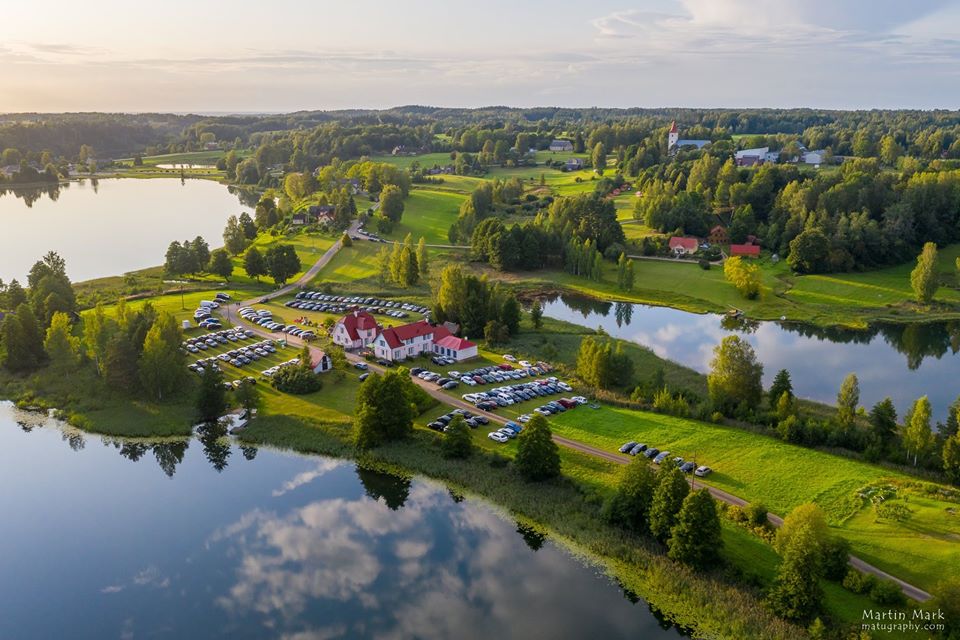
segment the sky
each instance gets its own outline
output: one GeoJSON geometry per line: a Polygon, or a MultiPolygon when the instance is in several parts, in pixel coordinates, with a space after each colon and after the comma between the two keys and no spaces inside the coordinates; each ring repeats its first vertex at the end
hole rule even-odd
{"type": "Polygon", "coordinates": [[[330,1],[326,0],[166,0],[150,3],[112,0],[4,2],[0,30],[0,112],[44,111],[284,112],[307,109],[380,108],[409,104],[444,106],[692,107],[957,108],[960,96],[960,0],[649,0],[645,1],[487,0],[330,1]]]}

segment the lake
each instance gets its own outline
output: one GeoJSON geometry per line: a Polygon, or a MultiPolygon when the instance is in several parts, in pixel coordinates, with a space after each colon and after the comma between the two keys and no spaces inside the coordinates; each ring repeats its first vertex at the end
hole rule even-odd
{"type": "Polygon", "coordinates": [[[228,216],[253,211],[225,186],[210,180],[184,180],[172,179],[110,179],[69,182],[52,189],[16,191],[0,191],[0,225],[7,240],[0,255],[0,278],[7,282],[16,276],[23,283],[31,265],[49,250],[57,251],[67,261],[68,273],[74,282],[114,275],[161,264],[170,241],[190,239],[200,235],[214,248],[222,245],[222,232],[228,216]]]}
{"type": "Polygon", "coordinates": [[[795,392],[801,397],[834,404],[842,379],[849,373],[856,373],[860,383],[862,404],[868,408],[888,395],[893,399],[901,418],[919,396],[929,395],[936,419],[945,420],[948,407],[960,394],[960,326],[959,322],[879,325],[866,330],[826,329],[797,323],[745,321],[712,314],[699,315],[664,307],[605,302],[579,296],[566,295],[542,300],[545,316],[595,328],[602,327],[611,335],[647,346],[660,356],[680,363],[701,372],[708,372],[714,348],[727,335],[738,334],[750,342],[764,366],[764,384],[768,387],[779,369],[790,371],[795,392]]]}
{"type": "Polygon", "coordinates": [[[4,514],[0,544],[0,638],[367,638],[678,638],[682,634],[654,614],[647,605],[537,533],[519,525],[488,503],[455,495],[441,485],[421,478],[407,479],[363,469],[347,461],[238,446],[217,434],[153,444],[84,434],[39,414],[16,411],[10,403],[0,403],[0,513],[4,514]]]}

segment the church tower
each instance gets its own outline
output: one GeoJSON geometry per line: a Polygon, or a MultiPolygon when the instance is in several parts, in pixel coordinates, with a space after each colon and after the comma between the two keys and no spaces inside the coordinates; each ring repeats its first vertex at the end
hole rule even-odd
{"type": "Polygon", "coordinates": [[[679,138],[679,133],[678,128],[675,121],[671,122],[671,127],[668,134],[668,150],[673,150],[676,146],[678,142],[679,138]]]}

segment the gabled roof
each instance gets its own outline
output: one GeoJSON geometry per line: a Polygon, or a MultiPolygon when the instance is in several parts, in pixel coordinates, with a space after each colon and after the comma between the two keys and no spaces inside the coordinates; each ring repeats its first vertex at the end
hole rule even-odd
{"type": "Polygon", "coordinates": [[[343,324],[351,340],[360,340],[358,330],[373,330],[375,331],[379,329],[379,325],[374,317],[369,313],[365,311],[355,311],[346,315],[338,321],[343,324]]]}
{"type": "Polygon", "coordinates": [[[669,241],[669,248],[672,250],[681,247],[688,251],[693,251],[697,249],[699,245],[697,238],[683,237],[672,237],[669,241]]]}
{"type": "Polygon", "coordinates": [[[726,232],[726,228],[722,225],[717,225],[711,229],[710,232],[711,234],[724,233],[726,232]]]}
{"type": "Polygon", "coordinates": [[[425,320],[420,321],[402,326],[385,329],[381,333],[390,348],[398,348],[407,340],[411,340],[419,336],[424,336],[429,335],[434,336],[450,334],[444,327],[435,327],[425,320]]]}
{"type": "Polygon", "coordinates": [[[438,340],[435,339],[434,343],[440,346],[458,351],[477,346],[476,344],[468,340],[451,335],[449,335],[438,340]]]}

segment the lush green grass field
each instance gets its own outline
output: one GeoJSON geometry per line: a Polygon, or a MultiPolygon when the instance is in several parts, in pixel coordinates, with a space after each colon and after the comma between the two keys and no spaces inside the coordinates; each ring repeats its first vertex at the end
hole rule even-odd
{"type": "Polygon", "coordinates": [[[457,219],[459,208],[465,197],[457,193],[416,188],[412,190],[406,200],[401,222],[395,226],[391,233],[383,237],[401,242],[409,232],[416,243],[423,236],[428,244],[449,244],[448,235],[449,228],[457,219]]]}
{"type": "Polygon", "coordinates": [[[906,523],[875,524],[873,512],[857,496],[858,490],[872,483],[891,482],[906,486],[916,481],[908,476],[865,463],[786,443],[779,440],[740,429],[657,414],[605,407],[595,410],[582,407],[551,418],[556,434],[614,451],[627,440],[635,440],[713,468],[707,483],[750,501],[761,501],[774,513],[785,515],[796,506],[811,501],[821,505],[836,531],[852,541],[855,553],[895,575],[901,576],[929,589],[939,580],[943,566],[960,566],[960,519],[947,511],[958,506],[954,503],[926,498],[919,503],[911,494],[909,505],[918,508],[917,514],[906,523]]]}

